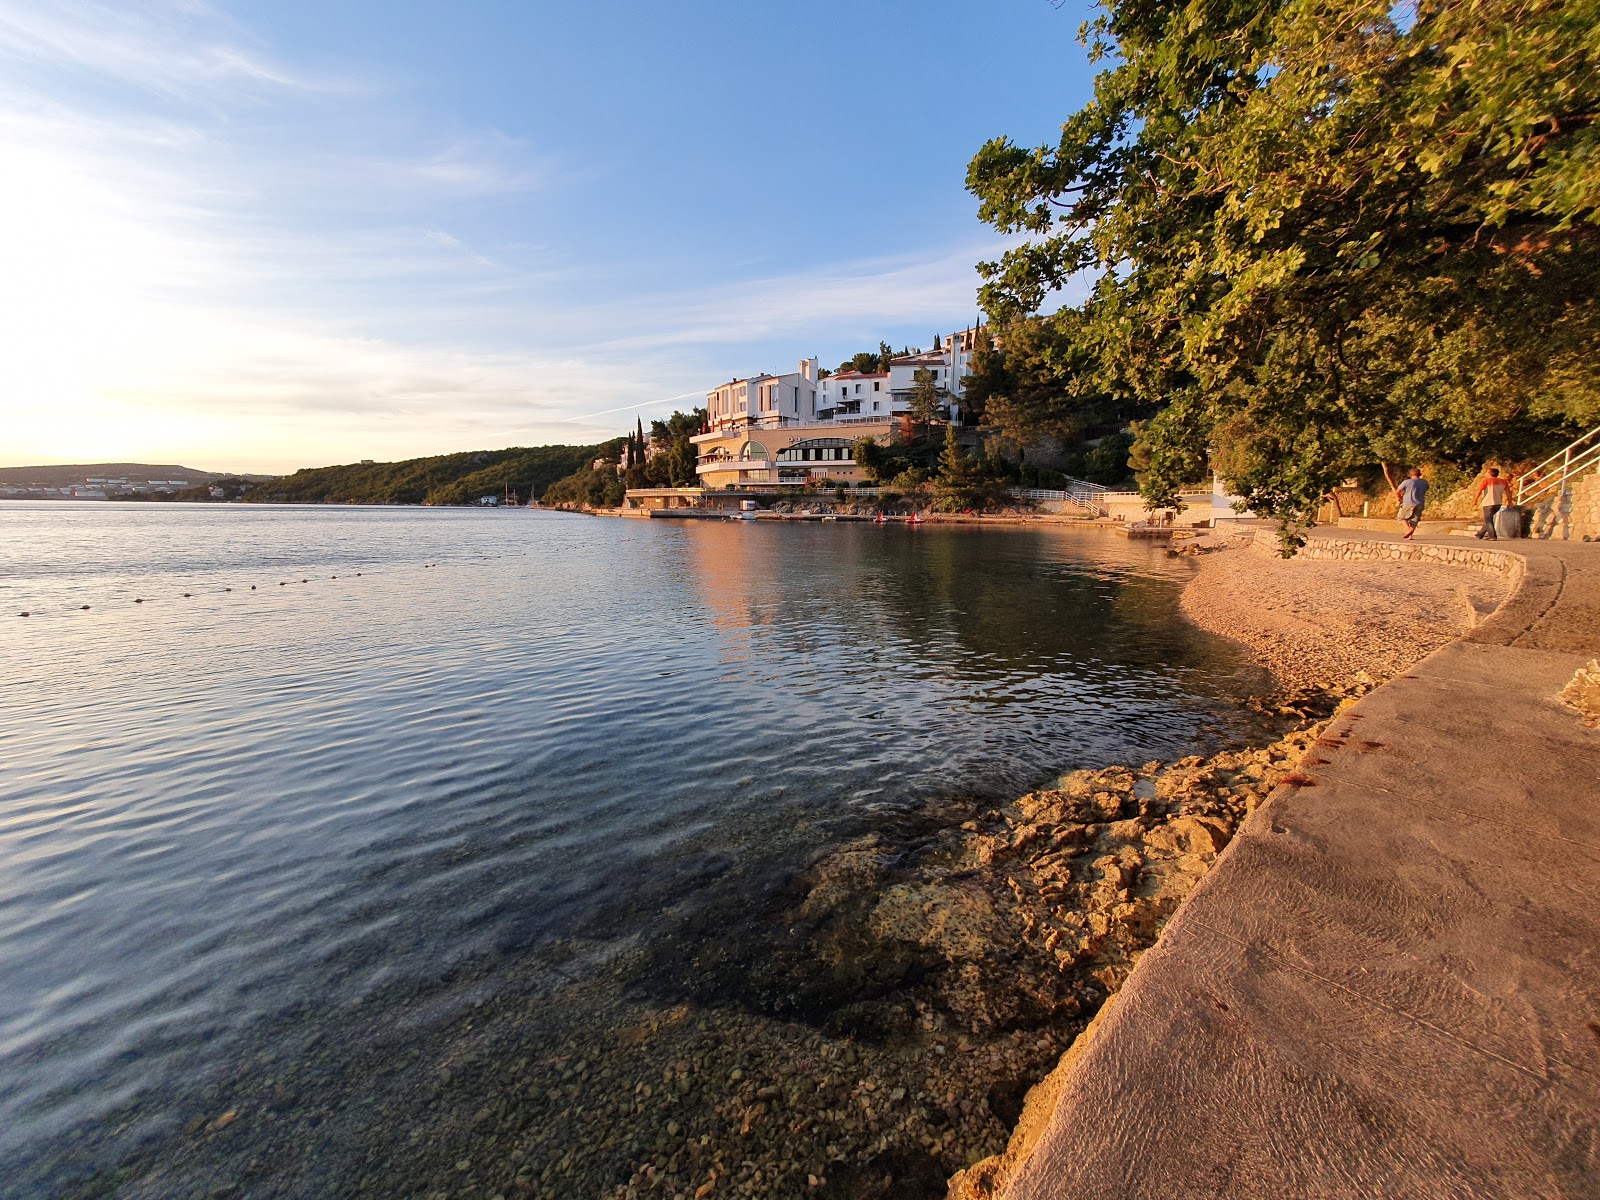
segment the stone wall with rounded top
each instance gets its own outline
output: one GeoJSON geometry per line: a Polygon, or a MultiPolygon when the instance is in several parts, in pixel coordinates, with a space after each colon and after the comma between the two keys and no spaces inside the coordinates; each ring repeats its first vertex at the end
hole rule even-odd
{"type": "MultiPolygon", "coordinates": [[[[1525,565],[1522,556],[1475,542],[1470,545],[1443,545],[1431,543],[1345,539],[1333,537],[1315,537],[1299,550],[1298,556],[1313,560],[1357,561],[1417,561],[1464,567],[1502,576],[1514,592],[1525,565]]],[[[1256,550],[1275,554],[1279,552],[1280,544],[1276,530],[1257,530],[1252,544],[1256,550]]]]}

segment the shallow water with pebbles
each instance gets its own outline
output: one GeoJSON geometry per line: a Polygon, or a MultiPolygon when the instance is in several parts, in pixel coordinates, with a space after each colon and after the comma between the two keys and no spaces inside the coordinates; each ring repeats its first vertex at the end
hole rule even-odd
{"type": "Polygon", "coordinates": [[[1188,568],[1145,546],[1082,532],[623,522],[524,512],[0,503],[6,772],[0,791],[0,1188],[5,1196],[712,1195],[938,1195],[948,1172],[1000,1147],[1027,1084],[1055,1059],[1080,1020],[1070,988],[1002,1004],[1032,952],[983,949],[988,924],[914,887],[947,831],[1061,773],[1257,741],[1262,722],[1235,701],[1264,682],[1237,649],[1174,618],[1188,568]],[[887,909],[858,930],[839,914],[888,894],[939,927],[928,946],[883,940],[887,909]]]}

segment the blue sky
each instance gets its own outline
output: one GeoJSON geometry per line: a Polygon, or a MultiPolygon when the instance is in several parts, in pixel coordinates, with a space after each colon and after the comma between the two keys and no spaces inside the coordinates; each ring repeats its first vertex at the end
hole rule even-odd
{"type": "Polygon", "coordinates": [[[694,401],[717,382],[819,355],[826,366],[882,340],[920,345],[973,319],[976,262],[997,248],[962,186],[967,160],[990,135],[1044,142],[1089,94],[1091,72],[1074,38],[1085,8],[1036,0],[941,0],[919,5],[420,3],[0,0],[0,289],[0,463],[128,460],[254,471],[518,444],[592,441],[694,401]]]}

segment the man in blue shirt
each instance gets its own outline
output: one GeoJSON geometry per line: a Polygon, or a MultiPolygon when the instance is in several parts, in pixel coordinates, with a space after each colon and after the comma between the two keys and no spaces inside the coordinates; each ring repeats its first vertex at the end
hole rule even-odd
{"type": "Polygon", "coordinates": [[[1420,521],[1429,484],[1422,476],[1420,469],[1414,467],[1396,489],[1399,502],[1398,518],[1407,528],[1407,532],[1403,535],[1405,540],[1412,539],[1420,521]]]}

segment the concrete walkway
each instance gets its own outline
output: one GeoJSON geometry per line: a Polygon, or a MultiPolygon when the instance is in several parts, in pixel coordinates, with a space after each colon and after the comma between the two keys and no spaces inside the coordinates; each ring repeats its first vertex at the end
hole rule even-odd
{"type": "MultiPolygon", "coordinates": [[[[1600,1197],[1600,734],[1553,698],[1584,662],[1600,653],[1600,543],[1498,542],[1527,560],[1521,587],[1486,623],[1364,699],[1332,727],[1296,785],[1282,788],[1256,813],[1139,965],[1066,1074],[1048,1127],[1003,1194],[1016,1200],[1116,1197],[1482,1197],[1600,1197]]],[[[1384,541],[1384,537],[1334,530],[1332,538],[1384,541]]]]}

